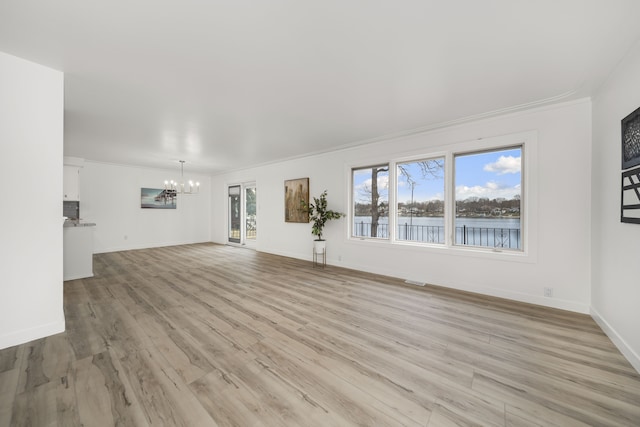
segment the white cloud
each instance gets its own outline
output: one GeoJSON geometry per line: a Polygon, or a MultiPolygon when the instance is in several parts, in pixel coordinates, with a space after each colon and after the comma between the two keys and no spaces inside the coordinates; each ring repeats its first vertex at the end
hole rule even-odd
{"type": "Polygon", "coordinates": [[[500,185],[494,182],[488,182],[483,186],[475,186],[471,187],[467,186],[460,186],[456,187],[456,199],[460,200],[464,200],[470,197],[486,198],[491,199],[500,198],[511,199],[516,195],[520,195],[520,184],[513,187],[505,186],[500,185]]]}
{"type": "MultiPolygon", "coordinates": [[[[355,186],[355,192],[356,198],[360,201],[365,203],[370,202],[371,184],[373,179],[370,178],[355,186]],[[367,200],[367,195],[369,195],[367,200]]],[[[377,180],[378,186],[378,192],[382,195],[384,195],[388,189],[389,183],[389,179],[388,175],[380,175],[377,180]]]]}
{"type": "Polygon", "coordinates": [[[505,156],[500,156],[496,162],[487,164],[484,166],[483,170],[487,172],[494,172],[500,175],[509,173],[514,174],[521,172],[521,157],[505,156]]]}

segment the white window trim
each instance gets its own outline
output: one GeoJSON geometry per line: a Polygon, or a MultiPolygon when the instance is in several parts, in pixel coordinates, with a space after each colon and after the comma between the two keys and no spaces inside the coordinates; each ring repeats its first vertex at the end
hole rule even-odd
{"type": "Polygon", "coordinates": [[[402,154],[389,156],[377,156],[358,163],[345,164],[349,185],[347,205],[349,222],[346,239],[351,244],[370,246],[374,245],[392,246],[400,250],[421,251],[460,256],[483,258],[531,263],[537,262],[538,235],[538,221],[536,215],[538,203],[538,186],[537,182],[538,156],[537,130],[484,138],[445,145],[435,146],[402,154]],[[522,246],[521,250],[504,250],[474,246],[454,245],[453,216],[450,211],[455,204],[455,191],[448,187],[455,184],[455,175],[454,155],[503,149],[517,146],[522,146],[522,165],[521,222],[522,246]],[[396,219],[396,164],[414,160],[427,159],[435,157],[445,157],[445,229],[447,233],[445,244],[435,244],[397,240],[395,227],[396,219]],[[353,169],[361,169],[371,165],[380,165],[389,163],[389,207],[393,206],[394,211],[393,215],[389,214],[389,239],[384,239],[353,236],[353,169]]]}
{"type": "MultiPolygon", "coordinates": [[[[353,236],[353,212],[355,201],[353,193],[354,182],[353,179],[353,169],[366,169],[386,165],[389,169],[388,173],[389,175],[389,180],[388,182],[389,188],[388,203],[391,208],[391,199],[392,195],[391,186],[394,179],[391,175],[392,164],[387,158],[387,160],[375,162],[367,162],[357,166],[353,166],[348,168],[349,183],[350,187],[348,192],[348,204],[349,208],[347,214],[349,219],[348,223],[347,232],[350,239],[359,240],[364,240],[380,242],[380,241],[385,242],[390,240],[386,238],[370,237],[363,237],[353,236]]],[[[387,227],[391,227],[390,221],[387,227]]]]}
{"type": "MultiPolygon", "coordinates": [[[[447,210],[448,206],[446,202],[447,188],[447,173],[449,168],[448,165],[447,151],[432,151],[427,154],[418,155],[414,155],[406,157],[395,158],[390,164],[390,168],[393,167],[393,179],[390,178],[390,187],[393,180],[393,205],[389,202],[389,206],[394,206],[393,225],[393,229],[391,223],[391,215],[389,219],[390,239],[394,244],[404,245],[404,244],[421,247],[425,246],[430,247],[440,247],[444,246],[441,244],[418,242],[397,239],[397,165],[401,163],[406,163],[416,161],[443,158],[445,159],[445,180],[444,184],[445,204],[445,210],[444,214],[445,224],[445,230],[449,230],[446,223],[448,215],[447,210]]],[[[448,236],[445,236],[445,241],[444,245],[446,245],[448,240],[448,236]]]]}

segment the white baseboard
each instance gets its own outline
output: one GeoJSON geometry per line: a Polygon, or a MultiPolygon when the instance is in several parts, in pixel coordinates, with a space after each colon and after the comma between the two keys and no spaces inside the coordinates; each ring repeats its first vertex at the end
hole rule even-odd
{"type": "Polygon", "coordinates": [[[65,330],[65,321],[63,317],[62,321],[53,322],[35,327],[14,332],[1,336],[0,337],[0,350],[6,348],[21,344],[52,335],[64,332],[65,330]]]}
{"type": "Polygon", "coordinates": [[[640,357],[626,342],[606,320],[591,306],[590,313],[595,322],[600,326],[605,333],[611,340],[614,344],[630,363],[639,374],[640,372],[640,357]]]}
{"type": "Polygon", "coordinates": [[[589,305],[578,302],[556,298],[551,298],[523,293],[510,291],[502,289],[475,286],[467,283],[453,283],[435,278],[423,277],[419,278],[411,277],[402,277],[398,276],[398,272],[392,268],[387,268],[383,266],[372,268],[369,266],[365,266],[349,263],[344,263],[338,262],[334,264],[335,260],[329,260],[328,264],[331,264],[367,272],[418,282],[424,282],[438,286],[484,295],[507,299],[532,304],[555,308],[585,314],[589,314],[589,305]]]}
{"type": "Polygon", "coordinates": [[[269,249],[262,248],[257,252],[262,252],[285,257],[299,259],[308,261],[312,261],[311,247],[309,254],[302,255],[299,253],[269,249]]]}

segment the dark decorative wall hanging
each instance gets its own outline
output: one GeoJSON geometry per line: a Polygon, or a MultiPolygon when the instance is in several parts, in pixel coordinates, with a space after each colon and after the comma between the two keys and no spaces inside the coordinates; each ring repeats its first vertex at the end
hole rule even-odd
{"type": "Polygon", "coordinates": [[[621,121],[622,153],[622,164],[621,199],[621,222],[640,224],[640,167],[632,169],[628,169],[640,165],[640,107],[621,121]]]}
{"type": "Polygon", "coordinates": [[[621,222],[640,224],[640,167],[629,170],[622,173],[621,214],[621,222]]]}
{"type": "Polygon", "coordinates": [[[640,165],[640,107],[622,120],[622,169],[627,169],[634,166],[640,165]]]}

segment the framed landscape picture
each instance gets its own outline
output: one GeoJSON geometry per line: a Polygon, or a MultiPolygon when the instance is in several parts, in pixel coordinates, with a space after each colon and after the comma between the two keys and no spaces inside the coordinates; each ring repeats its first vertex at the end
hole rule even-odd
{"type": "Polygon", "coordinates": [[[285,180],[284,184],[285,214],[285,222],[302,223],[309,223],[309,218],[308,213],[301,208],[301,201],[303,200],[308,203],[309,199],[309,178],[298,178],[300,179],[285,180]]]}
{"type": "Polygon", "coordinates": [[[622,153],[622,169],[627,169],[640,164],[640,108],[638,108],[621,121],[622,153]]]}
{"type": "Polygon", "coordinates": [[[141,208],[162,209],[176,209],[177,203],[177,197],[176,190],[161,189],[145,188],[141,188],[141,208]]]}

